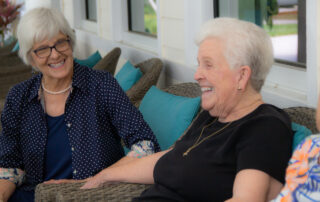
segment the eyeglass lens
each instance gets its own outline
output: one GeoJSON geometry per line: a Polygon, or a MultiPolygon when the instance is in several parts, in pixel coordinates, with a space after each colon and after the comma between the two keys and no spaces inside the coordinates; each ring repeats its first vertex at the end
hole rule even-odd
{"type": "Polygon", "coordinates": [[[70,46],[69,45],[69,41],[71,40],[60,40],[62,41],[58,41],[54,46],[50,47],[46,47],[40,48],[34,51],[37,56],[42,58],[44,57],[48,57],[51,53],[53,48],[57,49],[56,50],[56,51],[61,52],[68,50],[70,46]]]}

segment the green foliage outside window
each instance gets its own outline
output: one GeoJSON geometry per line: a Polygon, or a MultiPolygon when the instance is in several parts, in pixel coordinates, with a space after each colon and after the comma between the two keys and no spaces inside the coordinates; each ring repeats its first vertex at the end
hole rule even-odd
{"type": "Polygon", "coordinates": [[[144,12],[145,30],[148,34],[149,33],[153,35],[157,35],[157,16],[155,10],[153,9],[148,1],[149,0],[144,0],[144,12]]]}

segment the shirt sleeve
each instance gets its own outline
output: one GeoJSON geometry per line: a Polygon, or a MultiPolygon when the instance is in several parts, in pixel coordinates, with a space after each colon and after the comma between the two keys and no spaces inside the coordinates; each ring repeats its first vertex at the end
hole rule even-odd
{"type": "Polygon", "coordinates": [[[24,181],[25,173],[23,170],[15,168],[0,168],[0,179],[8,180],[9,181],[13,182],[16,186],[20,186],[24,181]]]}
{"type": "Polygon", "coordinates": [[[127,148],[131,148],[133,144],[142,141],[146,140],[151,142],[154,146],[154,153],[160,150],[158,143],[154,134],[151,129],[148,125],[144,120],[142,115],[138,109],[134,106],[132,104],[127,96],[115,79],[110,75],[106,77],[106,82],[104,90],[104,94],[107,99],[107,113],[110,115],[112,123],[115,127],[119,136],[123,139],[123,141],[127,148]]]}
{"type": "Polygon", "coordinates": [[[3,111],[1,115],[2,130],[0,136],[0,168],[18,168],[23,169],[22,157],[21,152],[19,138],[19,133],[18,131],[20,119],[19,118],[18,108],[19,108],[17,103],[15,103],[15,96],[12,89],[8,95],[3,111]]]}
{"type": "Polygon", "coordinates": [[[139,141],[139,142],[133,145],[132,144],[131,151],[126,156],[139,158],[153,154],[155,150],[153,143],[150,141],[139,141]]]}
{"type": "Polygon", "coordinates": [[[246,169],[254,169],[262,171],[266,173],[270,176],[283,183],[285,178],[285,171],[288,164],[289,159],[291,155],[292,141],[292,132],[288,126],[284,122],[279,119],[275,117],[269,116],[271,117],[263,117],[255,119],[246,124],[243,128],[240,134],[240,139],[236,149],[237,155],[237,172],[246,169]]]}

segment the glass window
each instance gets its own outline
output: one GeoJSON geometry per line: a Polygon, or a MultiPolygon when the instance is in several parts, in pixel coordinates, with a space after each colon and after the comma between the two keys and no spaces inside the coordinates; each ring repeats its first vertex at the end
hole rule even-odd
{"type": "Polygon", "coordinates": [[[135,32],[141,33],[153,36],[157,36],[157,7],[156,0],[128,0],[128,20],[129,30],[135,32]]]}
{"type": "Polygon", "coordinates": [[[271,37],[274,49],[275,58],[277,62],[289,64],[297,66],[305,67],[306,59],[306,4],[305,0],[215,0],[215,9],[214,7],[215,17],[222,16],[226,16],[233,17],[252,22],[264,28],[268,32],[271,37]]]}
{"type": "Polygon", "coordinates": [[[86,6],[86,18],[87,20],[97,22],[97,15],[96,0],[85,0],[86,6]]]}

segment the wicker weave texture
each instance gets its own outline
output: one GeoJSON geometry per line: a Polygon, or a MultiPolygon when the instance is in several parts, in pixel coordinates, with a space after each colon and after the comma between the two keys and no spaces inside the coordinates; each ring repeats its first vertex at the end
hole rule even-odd
{"type": "Polygon", "coordinates": [[[9,54],[0,56],[0,62],[1,60],[0,67],[9,66],[19,65],[20,64],[24,64],[20,57],[18,55],[13,53],[14,54],[9,54]]]}
{"type": "Polygon", "coordinates": [[[136,65],[135,66],[135,67],[140,69],[143,74],[143,75],[136,84],[133,85],[126,93],[132,103],[135,104],[141,100],[149,89],[150,89],[152,85],[156,85],[163,67],[163,64],[161,60],[157,58],[154,58],[147,60],[136,65]]]}
{"type": "Polygon", "coordinates": [[[115,70],[121,53],[121,49],[118,47],[117,47],[113,49],[93,67],[93,69],[107,71],[111,74],[114,75],[115,70]]]}
{"type": "Polygon", "coordinates": [[[77,191],[83,184],[84,183],[76,183],[56,184],[42,184],[44,183],[37,185],[35,192],[35,201],[40,202],[52,202],[56,201],[57,194],[61,192],[65,192],[70,193],[73,191],[77,191]]]}
{"type": "Polygon", "coordinates": [[[0,77],[4,76],[13,75],[20,74],[18,73],[25,72],[32,72],[32,67],[30,66],[28,66],[22,63],[22,61],[20,61],[20,63],[16,65],[7,66],[7,65],[0,64],[0,77]]]}
{"type": "Polygon", "coordinates": [[[286,111],[290,117],[292,122],[294,122],[304,126],[311,130],[313,134],[318,133],[318,131],[316,127],[316,121],[315,117],[316,111],[314,108],[304,107],[292,107],[288,108],[285,108],[284,111],[286,111]]]}
{"type": "Polygon", "coordinates": [[[189,82],[188,83],[184,83],[176,84],[173,85],[163,89],[163,91],[179,96],[190,97],[196,97],[201,96],[201,91],[200,87],[197,83],[189,82]]]}
{"type": "Polygon", "coordinates": [[[0,48],[0,55],[6,55],[11,53],[11,51],[14,47],[17,41],[18,40],[15,40],[8,45],[0,48]]]}
{"type": "Polygon", "coordinates": [[[35,196],[35,202],[55,202],[53,201],[61,202],[71,202],[92,201],[96,202],[111,201],[119,201],[123,202],[130,201],[135,197],[139,196],[141,193],[143,191],[151,185],[138,184],[124,183],[120,183],[106,184],[102,187],[97,188],[93,189],[81,190],[80,188],[84,183],[68,183],[66,184],[40,184],[36,187],[35,196]]]}

